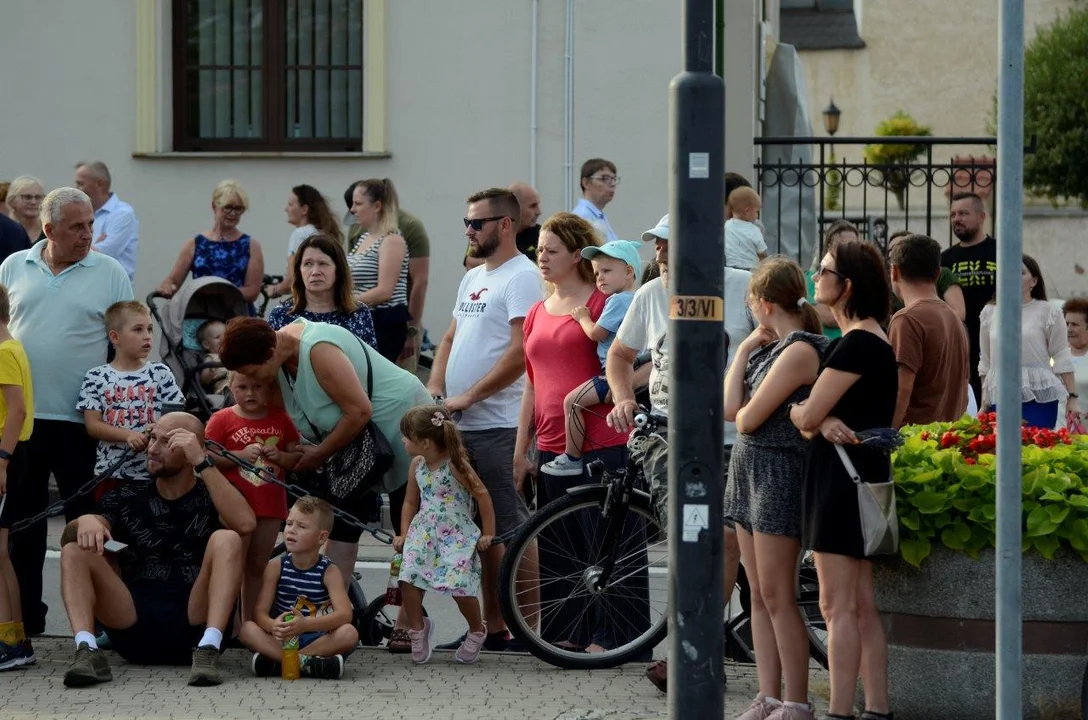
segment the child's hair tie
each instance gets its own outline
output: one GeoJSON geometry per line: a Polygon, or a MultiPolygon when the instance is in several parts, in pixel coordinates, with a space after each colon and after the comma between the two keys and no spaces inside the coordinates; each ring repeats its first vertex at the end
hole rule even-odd
{"type": "Polygon", "coordinates": [[[803,296],[798,299],[796,304],[799,309],[803,308],[808,302],[806,297],[803,296]]]}
{"type": "Polygon", "coordinates": [[[436,410],[431,420],[432,424],[436,427],[441,427],[445,419],[442,413],[436,410]]]}

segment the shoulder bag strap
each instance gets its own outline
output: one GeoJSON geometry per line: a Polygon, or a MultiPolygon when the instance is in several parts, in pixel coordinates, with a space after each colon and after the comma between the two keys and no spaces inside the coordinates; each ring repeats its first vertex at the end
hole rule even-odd
{"type": "Polygon", "coordinates": [[[838,444],[833,444],[839,456],[841,461],[854,483],[860,485],[861,481],[860,475],[842,445],[838,444]]]}

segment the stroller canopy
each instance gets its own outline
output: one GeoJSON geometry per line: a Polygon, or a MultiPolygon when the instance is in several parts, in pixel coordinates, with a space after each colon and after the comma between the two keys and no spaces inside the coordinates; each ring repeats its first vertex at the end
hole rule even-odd
{"type": "Polygon", "coordinates": [[[162,332],[177,345],[182,345],[185,319],[219,320],[225,322],[235,317],[248,317],[249,309],[240,289],[225,279],[210,276],[197,279],[187,283],[171,298],[167,307],[167,311],[162,320],[162,332]]]}

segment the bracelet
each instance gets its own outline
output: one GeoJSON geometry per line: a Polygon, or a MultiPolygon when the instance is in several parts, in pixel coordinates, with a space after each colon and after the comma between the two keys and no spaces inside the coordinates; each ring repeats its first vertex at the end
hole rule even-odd
{"type": "Polygon", "coordinates": [[[1070,398],[1075,399],[1079,399],[1079,394],[1075,392],[1068,392],[1068,393],[1067,397],[1070,398]]]}

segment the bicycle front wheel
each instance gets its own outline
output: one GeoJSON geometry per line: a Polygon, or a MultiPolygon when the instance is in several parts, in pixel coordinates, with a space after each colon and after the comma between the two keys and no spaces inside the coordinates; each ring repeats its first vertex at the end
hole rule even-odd
{"type": "Polygon", "coordinates": [[[602,486],[556,499],[537,512],[507,546],[500,576],[499,596],[502,613],[510,630],[535,656],[555,666],[570,669],[596,669],[613,667],[631,661],[650,661],[667,631],[668,570],[666,533],[643,497],[634,495],[626,509],[618,508],[606,512],[605,503],[608,487],[602,486]]]}

